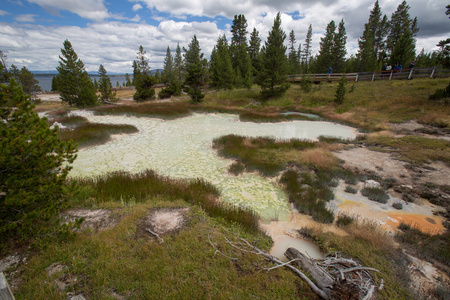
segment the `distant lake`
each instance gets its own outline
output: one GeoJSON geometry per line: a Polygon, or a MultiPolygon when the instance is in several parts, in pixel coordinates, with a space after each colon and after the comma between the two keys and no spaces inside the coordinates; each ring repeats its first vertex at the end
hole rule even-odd
{"type": "MultiPolygon", "coordinates": [[[[51,89],[51,84],[53,77],[57,75],[55,74],[34,74],[34,78],[39,81],[39,86],[41,87],[42,91],[50,91],[51,89]]],[[[125,82],[126,84],[126,79],[125,75],[109,75],[109,77],[114,88],[115,87],[116,87],[117,83],[117,81],[121,87],[125,82]]],[[[97,75],[90,75],[92,81],[94,81],[94,79],[99,80],[99,76],[97,75]]],[[[130,80],[132,80],[132,76],[130,74],[130,80]]]]}

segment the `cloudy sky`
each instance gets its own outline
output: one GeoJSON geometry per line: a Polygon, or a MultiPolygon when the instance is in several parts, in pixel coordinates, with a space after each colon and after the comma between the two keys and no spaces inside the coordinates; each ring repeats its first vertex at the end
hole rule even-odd
{"type": "MultiPolygon", "coordinates": [[[[30,70],[54,70],[58,63],[61,48],[64,40],[69,40],[89,71],[97,71],[99,65],[103,64],[108,72],[132,73],[131,65],[140,44],[147,51],[152,69],[162,68],[167,46],[174,52],[177,43],[186,48],[195,33],[207,58],[220,35],[225,34],[229,39],[233,15],[244,14],[248,22],[249,33],[255,26],[264,42],[278,12],[282,12],[282,26],[287,34],[293,29],[298,43],[304,43],[305,37],[309,24],[313,26],[313,55],[318,51],[320,40],[328,23],[333,19],[337,23],[343,18],[348,32],[347,49],[348,55],[357,53],[357,40],[362,34],[363,26],[367,21],[375,0],[180,0],[1,0],[0,13],[0,48],[7,56],[7,65],[14,64],[18,67],[25,66],[30,70]]],[[[441,40],[450,37],[450,19],[444,14],[448,0],[408,0],[411,16],[418,16],[420,30],[417,36],[417,52],[424,48],[426,52],[437,49],[435,45],[441,40]]],[[[379,0],[383,13],[390,17],[402,0],[379,0]]]]}

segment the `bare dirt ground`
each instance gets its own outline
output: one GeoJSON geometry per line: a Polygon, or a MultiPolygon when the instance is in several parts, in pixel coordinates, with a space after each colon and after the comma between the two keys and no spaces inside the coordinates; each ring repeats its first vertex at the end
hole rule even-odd
{"type": "Polygon", "coordinates": [[[182,229],[186,224],[186,215],[189,211],[189,208],[162,208],[149,211],[145,217],[141,220],[140,224],[138,224],[136,232],[136,238],[143,238],[147,239],[151,237],[159,239],[161,243],[163,235],[171,233],[175,233],[182,229]]]}
{"type": "Polygon", "coordinates": [[[407,185],[422,184],[429,182],[441,185],[448,184],[450,176],[450,168],[441,162],[435,162],[428,164],[426,168],[417,167],[412,170],[409,163],[397,160],[391,154],[382,152],[372,151],[364,147],[357,147],[351,149],[343,150],[334,153],[335,156],[345,161],[344,166],[351,169],[357,169],[362,173],[373,172],[384,178],[395,178],[399,183],[407,185]],[[421,176],[417,176],[417,172],[421,174],[421,176]]]}

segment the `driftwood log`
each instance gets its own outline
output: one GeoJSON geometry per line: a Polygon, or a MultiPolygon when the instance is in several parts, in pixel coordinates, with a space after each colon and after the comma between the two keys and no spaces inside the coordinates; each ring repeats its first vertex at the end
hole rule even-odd
{"type": "MultiPolygon", "coordinates": [[[[268,272],[274,269],[282,267],[288,268],[309,285],[312,290],[323,299],[356,300],[375,300],[376,292],[382,289],[383,285],[383,279],[378,287],[373,277],[370,272],[380,272],[376,269],[362,266],[357,262],[352,259],[344,258],[340,253],[336,253],[328,255],[323,259],[310,259],[294,248],[288,248],[284,255],[290,260],[287,262],[282,262],[277,258],[251,244],[251,243],[241,237],[237,237],[238,241],[232,241],[225,237],[225,241],[233,248],[239,251],[263,256],[266,260],[275,264],[273,267],[261,269],[268,272]],[[293,265],[299,263],[300,269],[293,265]],[[306,276],[305,272],[309,273],[310,277],[306,276]]],[[[216,249],[215,254],[219,254],[237,262],[238,258],[229,256],[218,250],[210,238],[208,233],[208,239],[212,247],[216,249]]]]}
{"type": "Polygon", "coordinates": [[[316,286],[322,290],[326,297],[319,294],[323,299],[345,299],[366,300],[375,299],[376,291],[382,289],[383,283],[377,288],[375,280],[369,271],[380,272],[376,269],[362,266],[354,260],[341,257],[339,253],[331,254],[321,260],[310,259],[294,248],[288,248],[285,253],[286,258],[299,262],[301,269],[309,273],[316,286]]]}

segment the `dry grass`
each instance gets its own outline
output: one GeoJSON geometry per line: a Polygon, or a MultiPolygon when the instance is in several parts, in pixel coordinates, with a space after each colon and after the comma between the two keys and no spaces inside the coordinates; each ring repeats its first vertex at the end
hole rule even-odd
{"type": "Polygon", "coordinates": [[[338,166],[338,161],[336,157],[327,149],[321,148],[314,149],[309,149],[305,150],[300,153],[301,161],[305,164],[311,167],[321,169],[333,169],[338,166]]]}

